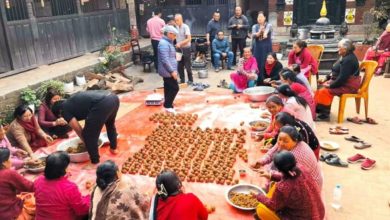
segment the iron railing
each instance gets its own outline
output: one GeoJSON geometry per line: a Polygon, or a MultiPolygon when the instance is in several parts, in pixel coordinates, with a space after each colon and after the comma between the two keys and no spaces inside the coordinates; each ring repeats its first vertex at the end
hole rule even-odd
{"type": "Polygon", "coordinates": [[[98,11],[105,10],[110,10],[113,8],[112,1],[110,0],[92,0],[84,1],[86,0],[81,0],[81,7],[83,12],[86,13],[98,11]]]}
{"type": "Polygon", "coordinates": [[[78,0],[34,0],[33,2],[34,14],[36,17],[46,17],[57,16],[66,15],[77,14],[77,8],[76,1],[78,0]]]}
{"type": "Polygon", "coordinates": [[[5,10],[7,21],[11,21],[22,20],[28,19],[28,15],[27,6],[26,0],[4,0],[3,2],[5,10]]]}

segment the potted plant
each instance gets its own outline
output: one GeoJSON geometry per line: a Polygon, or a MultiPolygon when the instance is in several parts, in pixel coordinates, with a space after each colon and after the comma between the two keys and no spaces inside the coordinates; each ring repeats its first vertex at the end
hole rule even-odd
{"type": "Polygon", "coordinates": [[[85,85],[86,83],[86,79],[84,75],[82,74],[78,74],[80,75],[76,75],[76,85],[81,86],[85,85]]]}
{"type": "Polygon", "coordinates": [[[22,90],[20,94],[20,98],[22,102],[22,103],[28,105],[35,113],[35,109],[37,109],[41,103],[41,102],[38,98],[35,91],[30,88],[26,88],[22,90]]]}
{"type": "Polygon", "coordinates": [[[111,51],[103,50],[99,58],[99,64],[94,68],[94,72],[97,73],[107,73],[108,71],[121,66],[124,64],[124,58],[119,49],[115,49],[117,50],[111,51]]]}
{"type": "Polygon", "coordinates": [[[51,80],[41,83],[40,86],[36,89],[36,93],[37,97],[41,100],[44,100],[46,93],[48,88],[51,88],[55,90],[60,94],[63,95],[65,94],[64,89],[64,83],[60,81],[56,80],[51,80]]]}

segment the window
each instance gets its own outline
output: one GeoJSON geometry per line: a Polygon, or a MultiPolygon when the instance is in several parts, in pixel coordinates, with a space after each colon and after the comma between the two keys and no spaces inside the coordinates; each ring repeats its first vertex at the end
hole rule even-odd
{"type": "Polygon", "coordinates": [[[185,1],[186,5],[198,5],[202,4],[202,0],[187,0],[185,1]]]}
{"type": "Polygon", "coordinates": [[[76,0],[35,0],[33,1],[34,5],[34,13],[36,17],[43,17],[56,16],[65,15],[76,14],[77,12],[76,0]]]}
{"type": "Polygon", "coordinates": [[[81,0],[81,4],[82,10],[85,14],[86,13],[103,10],[110,10],[113,8],[111,0],[81,0]]]}
{"type": "Polygon", "coordinates": [[[7,19],[7,21],[23,20],[28,19],[27,5],[25,0],[4,0],[5,11],[7,19]]]}
{"type": "Polygon", "coordinates": [[[207,0],[207,5],[220,5],[227,4],[228,2],[228,0],[207,0]]]}

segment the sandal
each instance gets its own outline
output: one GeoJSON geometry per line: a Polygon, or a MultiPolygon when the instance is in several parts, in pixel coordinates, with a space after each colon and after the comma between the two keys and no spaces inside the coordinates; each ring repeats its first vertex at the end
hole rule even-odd
{"type": "Polygon", "coordinates": [[[345,137],[345,140],[353,142],[358,142],[356,143],[363,142],[365,141],[361,139],[356,136],[347,136],[349,137],[345,137]]]}
{"type": "Polygon", "coordinates": [[[335,154],[327,153],[325,153],[321,155],[320,156],[319,160],[324,162],[328,159],[336,157],[339,157],[335,154]]]}
{"type": "Polygon", "coordinates": [[[336,128],[334,129],[330,129],[329,132],[330,134],[334,134],[339,135],[349,134],[349,130],[344,130],[336,128]]]}
{"type": "Polygon", "coordinates": [[[338,156],[336,157],[330,158],[325,161],[328,165],[339,167],[348,167],[348,163],[347,163],[343,161],[341,161],[341,160],[338,156]]]}
{"type": "Polygon", "coordinates": [[[336,129],[344,131],[349,131],[349,128],[344,127],[340,126],[332,126],[334,127],[330,127],[329,130],[333,130],[336,129]]]}
{"type": "Polygon", "coordinates": [[[357,124],[363,124],[363,120],[359,119],[357,116],[352,118],[347,118],[347,121],[357,124]]]}
{"type": "Polygon", "coordinates": [[[378,124],[374,119],[367,117],[365,121],[362,122],[369,124],[376,125],[378,124]]]}
{"type": "Polygon", "coordinates": [[[356,149],[360,149],[359,150],[368,148],[372,146],[372,145],[363,141],[361,142],[360,142],[354,145],[355,150],[356,149]]]}

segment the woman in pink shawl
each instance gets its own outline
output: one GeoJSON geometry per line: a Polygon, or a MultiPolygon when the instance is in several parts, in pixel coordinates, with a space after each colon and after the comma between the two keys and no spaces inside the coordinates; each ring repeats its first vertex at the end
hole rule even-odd
{"type": "Polygon", "coordinates": [[[376,45],[368,49],[365,55],[364,60],[377,60],[378,62],[378,66],[377,68],[376,75],[380,75],[383,71],[384,65],[388,57],[390,57],[390,23],[386,25],[386,29],[380,37],[377,42],[376,45]]]}
{"type": "Polygon", "coordinates": [[[255,57],[252,56],[252,53],[250,48],[244,48],[244,50],[243,57],[239,59],[238,67],[236,72],[232,73],[231,73],[230,77],[232,81],[229,87],[231,89],[236,93],[240,93],[244,90],[249,87],[253,87],[256,85],[256,81],[258,76],[258,70],[257,63],[255,57]]]}

